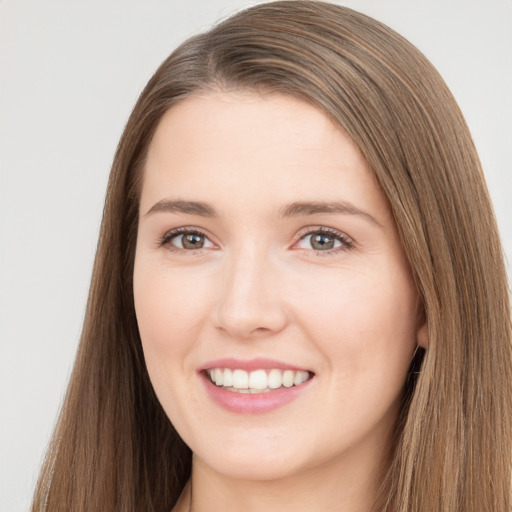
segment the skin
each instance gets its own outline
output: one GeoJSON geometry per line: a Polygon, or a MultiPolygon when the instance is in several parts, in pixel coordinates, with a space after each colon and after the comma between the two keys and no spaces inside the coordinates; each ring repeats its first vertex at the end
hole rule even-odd
{"type": "Polygon", "coordinates": [[[187,487],[174,511],[188,510],[192,496],[192,510],[269,511],[307,510],[368,511],[388,463],[392,431],[396,421],[407,371],[417,345],[425,345],[427,327],[418,321],[418,296],[388,204],[361,154],[346,133],[313,106],[288,96],[238,92],[212,92],[189,97],[168,111],[161,120],[149,149],[142,188],[134,277],[135,306],[147,366],[156,393],[170,420],[194,453],[192,488],[187,487]],[[246,360],[258,357],[280,360],[315,373],[312,380],[296,400],[264,414],[240,414],[225,410],[210,399],[198,369],[213,359],[233,357],[246,360]],[[291,202],[347,202],[360,212],[312,213],[283,217],[278,213],[291,202]],[[215,217],[172,211],[155,211],[154,204],[167,200],[198,201],[210,204],[219,214],[215,217]],[[181,237],[161,242],[172,228],[198,228],[207,235],[200,250],[183,248],[181,237]],[[313,249],[309,233],[323,226],[342,234],[332,249],[313,249]]]}

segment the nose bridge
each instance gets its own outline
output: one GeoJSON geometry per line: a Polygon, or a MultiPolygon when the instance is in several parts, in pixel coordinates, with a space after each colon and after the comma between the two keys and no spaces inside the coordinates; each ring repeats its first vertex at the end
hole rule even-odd
{"type": "Polygon", "coordinates": [[[223,271],[223,283],[220,291],[215,322],[219,328],[237,338],[246,338],[257,333],[264,333],[277,332],[283,328],[286,322],[286,317],[282,299],[276,286],[279,280],[276,265],[272,260],[269,250],[254,243],[249,242],[233,251],[227,258],[223,271]]]}

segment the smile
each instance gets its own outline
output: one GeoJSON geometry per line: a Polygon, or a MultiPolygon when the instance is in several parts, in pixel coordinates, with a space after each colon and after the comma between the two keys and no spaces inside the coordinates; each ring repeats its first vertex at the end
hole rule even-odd
{"type": "Polygon", "coordinates": [[[283,388],[289,388],[300,385],[309,380],[313,376],[310,372],[302,370],[295,370],[274,368],[270,369],[257,369],[252,371],[248,371],[241,369],[219,368],[210,368],[205,371],[211,382],[216,386],[228,391],[246,394],[257,394],[266,393],[283,388]]]}

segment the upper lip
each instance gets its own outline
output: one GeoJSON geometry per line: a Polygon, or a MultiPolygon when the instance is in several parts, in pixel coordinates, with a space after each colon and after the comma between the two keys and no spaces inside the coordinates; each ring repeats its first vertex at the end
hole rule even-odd
{"type": "Polygon", "coordinates": [[[208,362],[199,368],[199,371],[202,371],[215,368],[241,369],[247,371],[251,371],[261,369],[278,369],[300,371],[311,371],[306,368],[301,367],[280,361],[264,358],[255,358],[248,360],[244,360],[233,358],[225,358],[221,359],[218,359],[208,362]]]}

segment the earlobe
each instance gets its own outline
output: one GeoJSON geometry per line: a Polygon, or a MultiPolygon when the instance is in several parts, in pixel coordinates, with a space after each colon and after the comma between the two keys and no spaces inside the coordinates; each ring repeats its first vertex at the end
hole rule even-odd
{"type": "Polygon", "coordinates": [[[428,347],[429,341],[428,328],[428,324],[426,318],[418,329],[417,334],[417,345],[420,347],[424,348],[426,350],[428,347]]]}

